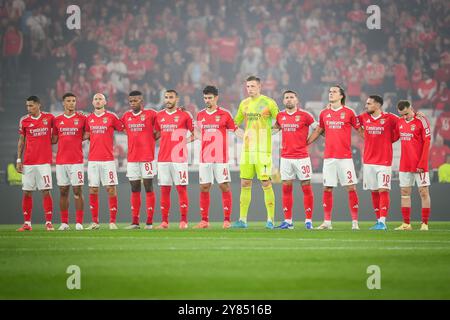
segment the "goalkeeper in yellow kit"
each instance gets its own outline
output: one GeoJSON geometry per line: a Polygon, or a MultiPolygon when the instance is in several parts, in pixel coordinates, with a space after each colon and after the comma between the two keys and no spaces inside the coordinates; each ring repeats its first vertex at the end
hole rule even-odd
{"type": "Polygon", "coordinates": [[[266,228],[270,229],[274,229],[275,198],[271,183],[272,159],[272,145],[271,141],[272,129],[272,123],[276,118],[279,111],[277,104],[274,100],[261,94],[261,83],[260,79],[254,76],[250,76],[246,81],[246,86],[249,97],[245,99],[240,103],[239,108],[234,120],[238,127],[245,119],[245,130],[240,162],[241,193],[240,196],[240,216],[239,220],[232,224],[232,228],[247,228],[247,216],[249,207],[251,202],[252,180],[255,174],[261,182],[264,193],[265,204],[267,211],[267,219],[266,228]]]}

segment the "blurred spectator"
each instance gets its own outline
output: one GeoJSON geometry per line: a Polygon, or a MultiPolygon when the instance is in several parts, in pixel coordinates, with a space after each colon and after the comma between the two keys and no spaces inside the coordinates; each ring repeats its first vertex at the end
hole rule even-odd
{"type": "Polygon", "coordinates": [[[449,147],[450,147],[450,105],[448,104],[447,104],[444,112],[443,112],[438,116],[435,127],[434,134],[435,139],[437,135],[441,136],[443,139],[444,144],[449,147]]]}
{"type": "Polygon", "coordinates": [[[438,91],[434,97],[433,102],[433,107],[434,107],[433,111],[438,114],[444,110],[450,103],[450,90],[447,86],[447,82],[441,82],[439,86],[439,90],[438,91]]]}
{"type": "Polygon", "coordinates": [[[438,170],[438,175],[440,184],[441,183],[450,183],[450,154],[448,154],[446,159],[446,163],[441,165],[438,170]]]}
{"type": "Polygon", "coordinates": [[[423,75],[423,79],[418,83],[417,94],[419,100],[414,103],[416,109],[419,109],[423,107],[428,108],[432,107],[431,103],[438,89],[437,85],[438,85],[437,81],[431,78],[428,72],[424,72],[423,75]]]}
{"type": "Polygon", "coordinates": [[[32,15],[27,19],[26,24],[29,27],[31,35],[31,50],[36,51],[38,44],[45,41],[47,36],[47,30],[50,22],[48,18],[42,13],[42,7],[36,6],[32,11],[32,15]]]}
{"type": "Polygon", "coordinates": [[[441,54],[440,59],[440,66],[436,71],[434,77],[437,81],[441,82],[450,82],[450,54],[449,52],[445,52],[441,54]]]}
{"type": "Polygon", "coordinates": [[[384,80],[385,74],[385,67],[380,61],[379,54],[373,54],[370,62],[367,64],[365,72],[366,87],[366,91],[374,94],[380,94],[382,91],[382,85],[384,80]]]}
{"type": "Polygon", "coordinates": [[[4,68],[7,81],[5,81],[7,85],[15,84],[19,75],[19,59],[22,52],[23,46],[23,37],[21,32],[13,25],[9,25],[7,29],[2,38],[3,47],[2,50],[2,61],[4,65],[4,68]]]}
{"type": "Polygon", "coordinates": [[[398,95],[400,99],[406,99],[407,97],[407,92],[410,88],[410,85],[408,69],[406,65],[406,58],[404,54],[402,54],[399,59],[398,63],[394,65],[395,86],[398,92],[398,95]]]}
{"type": "Polygon", "coordinates": [[[441,136],[437,136],[430,150],[429,158],[430,160],[431,169],[436,170],[438,169],[441,164],[445,163],[447,154],[450,154],[450,147],[447,146],[443,144],[443,139],[441,136]]]}
{"type": "Polygon", "coordinates": [[[16,161],[17,157],[15,153],[14,157],[14,160],[7,165],[6,173],[7,175],[7,183],[11,186],[15,186],[22,185],[22,174],[16,171],[16,161]]]}
{"type": "Polygon", "coordinates": [[[77,109],[84,110],[88,109],[92,96],[92,90],[90,84],[86,81],[85,77],[81,75],[78,79],[78,82],[74,84],[72,88],[72,92],[74,93],[77,98],[77,109]]]}

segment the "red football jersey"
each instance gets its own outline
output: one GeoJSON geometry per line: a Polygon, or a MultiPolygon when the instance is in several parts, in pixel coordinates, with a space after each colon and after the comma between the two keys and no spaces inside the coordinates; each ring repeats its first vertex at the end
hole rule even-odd
{"type": "Polygon", "coordinates": [[[128,162],[150,162],[154,160],[155,143],[154,134],[154,125],[157,113],[157,112],[151,109],[143,110],[136,114],[130,110],[124,113],[121,120],[125,127],[125,131],[128,138],[128,157],[127,155],[128,162]]]}
{"type": "Polygon", "coordinates": [[[49,113],[41,111],[39,116],[35,118],[30,115],[23,116],[20,120],[19,125],[19,134],[25,136],[25,146],[23,160],[24,165],[52,164],[52,148],[51,139],[54,116],[49,113]]]}
{"type": "Polygon", "coordinates": [[[387,113],[383,112],[376,118],[366,112],[358,116],[360,124],[364,129],[364,147],[363,164],[369,164],[387,166],[392,166],[393,152],[392,143],[398,140],[399,136],[397,124],[399,119],[398,116],[391,113],[387,113]]]}
{"type": "Polygon", "coordinates": [[[346,106],[342,106],[337,109],[326,109],[322,110],[319,116],[319,126],[325,130],[325,143],[324,158],[348,159],[352,159],[351,142],[351,128],[359,129],[360,125],[358,118],[353,109],[346,106]]]}
{"type": "Polygon", "coordinates": [[[70,117],[64,114],[59,115],[54,119],[53,130],[53,135],[58,136],[58,149],[56,157],[56,164],[60,165],[65,164],[76,164],[83,163],[83,156],[82,145],[84,129],[85,128],[86,116],[79,112],[77,112],[70,116],[70,117]]]}
{"type": "Polygon", "coordinates": [[[179,108],[177,108],[174,112],[170,113],[166,110],[158,112],[155,124],[155,130],[161,132],[160,145],[158,157],[158,162],[172,162],[183,163],[187,162],[187,132],[189,131],[193,132],[193,119],[191,114],[179,108]]]}
{"type": "Polygon", "coordinates": [[[281,128],[282,138],[281,157],[294,159],[305,158],[309,156],[307,142],[309,130],[309,126],[315,122],[314,117],[309,112],[298,109],[291,114],[286,109],[278,113],[276,120],[276,122],[281,128]]]}
{"type": "Polygon", "coordinates": [[[197,115],[197,126],[201,131],[201,153],[200,162],[205,163],[228,163],[228,135],[227,130],[235,131],[237,127],[234,122],[232,115],[229,111],[219,107],[210,114],[206,109],[201,110],[197,115]]]}
{"type": "Polygon", "coordinates": [[[88,161],[110,161],[114,160],[113,150],[114,130],[121,131],[123,130],[124,126],[115,113],[108,111],[106,111],[100,115],[93,113],[87,117],[85,131],[90,132],[90,143],[88,161]]]}
{"type": "Polygon", "coordinates": [[[417,172],[417,168],[421,168],[428,172],[428,157],[422,159],[422,153],[425,143],[429,143],[431,139],[431,132],[428,120],[425,118],[420,119],[415,116],[410,121],[400,118],[398,122],[401,144],[401,149],[400,166],[399,171],[404,172],[417,172]]]}

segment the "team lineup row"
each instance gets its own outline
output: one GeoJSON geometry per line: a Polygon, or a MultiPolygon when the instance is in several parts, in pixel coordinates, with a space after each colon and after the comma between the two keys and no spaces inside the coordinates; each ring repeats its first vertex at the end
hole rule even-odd
{"type": "Polygon", "coordinates": [[[415,112],[409,101],[399,101],[397,106],[400,117],[382,111],[383,99],[377,95],[370,95],[366,102],[366,111],[359,115],[345,105],[345,90],[338,85],[330,87],[328,103],[321,112],[317,123],[310,113],[300,108],[297,93],[290,90],[283,92],[284,111],[280,111],[275,101],[261,93],[261,80],[254,75],[246,79],[248,97],[241,102],[234,118],[229,111],[218,106],[219,91],[215,86],[206,86],[203,91],[205,109],[199,112],[195,121],[188,112],[178,106],[179,97],[175,90],[167,90],[164,97],[165,109],[158,112],[144,108],[142,92],[132,91],[129,95],[129,109],[121,118],[104,108],[108,102],[102,93],[95,94],[92,103],[95,111],[88,116],[76,111],[76,96],[68,92],[62,97],[64,113],[56,117],[43,111],[38,97],[30,96],[26,102],[28,114],[20,119],[17,170],[23,173],[22,181],[24,225],[17,231],[31,231],[32,192],[41,189],[47,230],[54,230],[52,223],[53,210],[51,165],[52,161],[52,144],[57,144],[56,175],[60,193],[61,230],[68,230],[69,190],[72,185],[76,212],[76,230],[83,230],[84,200],[82,194],[84,179],[82,141],[89,139],[88,171],[89,199],[92,221],[88,229],[99,229],[98,208],[98,192],[101,185],[105,187],[109,197],[110,229],[118,229],[116,223],[118,200],[116,186],[118,182],[113,149],[114,131],[125,131],[128,141],[127,174],[131,187],[130,205],[132,221],[127,229],[140,229],[141,186],[144,185],[147,217],[145,229],[152,229],[155,203],[153,179],[157,170],[162,221],[156,228],[166,230],[169,226],[170,194],[172,185],[176,185],[180,207],[180,229],[188,229],[189,200],[187,194],[188,176],[187,143],[200,139],[201,149],[199,169],[201,221],[193,228],[209,228],[210,187],[216,180],[221,190],[224,219],[223,228],[248,228],[247,215],[251,200],[252,179],[256,176],[261,182],[267,214],[266,228],[294,229],[292,216],[293,198],[292,182],[296,179],[301,180],[306,229],[313,229],[312,221],[314,197],[310,184],[312,173],[308,146],[321,136],[325,139],[323,174],[323,201],[324,221],[317,229],[332,229],[333,188],[339,183],[347,189],[352,228],[358,231],[358,196],[356,190],[357,179],[352,158],[351,145],[352,128],[364,138],[363,173],[363,187],[371,192],[376,224],[370,229],[387,230],[386,220],[389,210],[393,152],[392,143],[401,139],[400,176],[402,223],[396,230],[410,230],[411,192],[413,185],[417,184],[422,202],[422,217],[421,230],[427,230],[430,211],[428,157],[431,135],[428,119],[415,112]],[[239,219],[231,224],[232,195],[230,188],[227,135],[229,129],[243,139],[240,166],[241,189],[239,219]],[[279,131],[282,139],[280,167],[282,183],[282,203],[284,218],[280,225],[275,227],[275,198],[270,178],[272,172],[271,135],[279,131]],[[155,144],[159,140],[158,158],[155,159],[155,144]]]}

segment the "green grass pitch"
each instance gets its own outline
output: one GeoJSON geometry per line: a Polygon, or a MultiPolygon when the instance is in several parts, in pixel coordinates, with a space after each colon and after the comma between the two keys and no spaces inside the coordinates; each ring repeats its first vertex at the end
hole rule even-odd
{"type": "Polygon", "coordinates": [[[399,223],[387,223],[391,230],[384,232],[367,230],[372,223],[360,223],[361,231],[350,231],[351,223],[335,222],[331,231],[304,230],[302,222],[297,222],[295,230],[265,230],[263,222],[250,222],[248,230],[222,230],[220,223],[214,223],[209,230],[178,230],[176,223],[172,223],[170,230],[107,230],[106,224],[98,231],[45,232],[42,225],[34,225],[33,231],[28,233],[16,233],[17,225],[0,225],[0,299],[7,299],[450,299],[450,223],[430,222],[430,232],[420,232],[418,223],[413,224],[415,230],[407,232],[392,231],[399,223]],[[69,265],[78,265],[81,271],[81,290],[68,290],[66,284],[69,275],[65,272],[69,265]],[[368,290],[367,285],[369,265],[380,266],[381,289],[368,290]]]}

